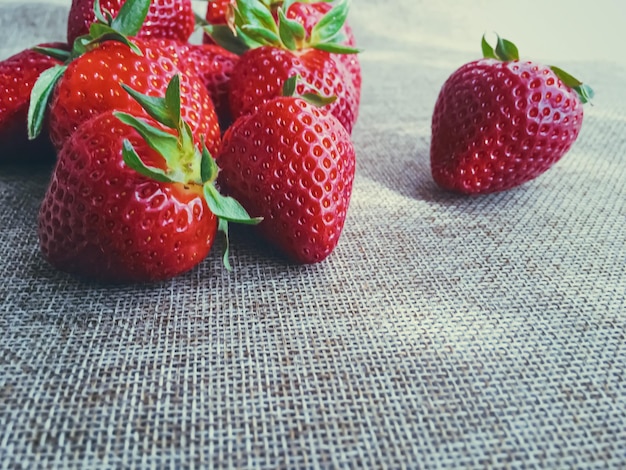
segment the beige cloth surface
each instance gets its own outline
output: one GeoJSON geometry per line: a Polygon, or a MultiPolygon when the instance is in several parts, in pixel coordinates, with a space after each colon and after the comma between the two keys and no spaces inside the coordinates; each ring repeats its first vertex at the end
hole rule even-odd
{"type": "MultiPolygon", "coordinates": [[[[360,118],[353,136],[359,162],[352,203],[341,242],[331,257],[317,266],[291,266],[238,233],[233,240],[232,274],[220,267],[219,245],[197,269],[172,281],[146,286],[106,287],[80,282],[49,267],[39,255],[35,226],[36,215],[51,168],[0,166],[0,468],[175,468],[198,467],[261,468],[626,468],[626,88],[626,67],[612,25],[620,24],[618,2],[593,2],[604,12],[583,13],[572,8],[570,23],[549,28],[550,18],[539,14],[525,31],[517,2],[495,2],[434,2],[354,0],[350,21],[362,49],[364,84],[360,118]],[[456,67],[478,56],[480,35],[490,28],[517,42],[523,56],[533,53],[570,71],[596,88],[594,106],[587,106],[581,137],[564,159],[537,180],[505,193],[468,199],[439,191],[430,178],[428,155],[431,111],[441,84],[456,67]],[[474,19],[502,20],[509,31],[474,19]],[[569,45],[582,51],[580,59],[569,45]]],[[[38,42],[62,39],[68,2],[12,2],[0,1],[0,59],[38,42]]]]}

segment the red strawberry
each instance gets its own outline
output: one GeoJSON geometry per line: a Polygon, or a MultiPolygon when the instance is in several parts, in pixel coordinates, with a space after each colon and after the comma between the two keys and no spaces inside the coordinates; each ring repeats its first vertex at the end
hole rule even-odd
{"type": "Polygon", "coordinates": [[[433,178],[437,184],[446,189],[463,193],[487,193],[505,190],[522,184],[545,172],[568,151],[578,136],[583,120],[582,104],[592,96],[591,89],[556,67],[548,67],[528,61],[519,61],[516,47],[511,43],[498,37],[498,44],[495,50],[483,39],[484,58],[462,66],[450,76],[441,89],[432,117],[431,166],[433,178]]]}
{"type": "MultiPolygon", "coordinates": [[[[47,137],[43,135],[33,143],[28,143],[27,132],[27,116],[30,100],[31,91],[37,79],[42,72],[60,63],[60,60],[48,56],[31,49],[26,49],[0,62],[0,162],[12,161],[16,162],[53,160],[54,154],[47,137]]],[[[61,49],[67,49],[66,45],[58,43],[42,44],[37,47],[51,47],[61,49]]]]}
{"type": "Polygon", "coordinates": [[[186,70],[190,70],[196,73],[202,80],[212,100],[221,123],[226,127],[231,120],[228,99],[228,91],[230,79],[234,68],[239,58],[237,55],[217,45],[204,44],[200,45],[192,44],[180,45],[182,59],[187,66],[186,70]]]}
{"type": "Polygon", "coordinates": [[[169,278],[190,269],[206,257],[214,241],[218,220],[207,208],[200,192],[187,190],[181,185],[164,185],[143,176],[122,164],[122,142],[128,138],[143,156],[155,157],[146,144],[108,111],[86,122],[67,141],[58,156],[58,161],[40,211],[39,220],[39,235],[42,252],[48,261],[58,269],[78,275],[111,281],[146,281],[169,278]]]}
{"type": "Polygon", "coordinates": [[[329,111],[338,119],[350,134],[358,116],[361,80],[360,69],[349,69],[343,61],[336,60],[340,54],[357,52],[342,43],[341,29],[348,14],[348,0],[342,1],[326,13],[323,18],[308,30],[297,19],[288,19],[280,7],[277,12],[278,24],[274,21],[270,9],[257,0],[237,0],[236,26],[239,34],[237,38],[251,48],[243,53],[233,71],[231,79],[229,103],[234,118],[254,111],[259,105],[280,95],[284,82],[293,75],[299,75],[304,80],[299,85],[298,93],[303,94],[312,91],[318,91],[323,94],[337,96],[337,100],[329,107],[329,111]]]}
{"type": "Polygon", "coordinates": [[[208,23],[216,25],[217,24],[226,24],[229,22],[229,18],[232,17],[235,0],[213,0],[208,2],[205,17],[208,23]]]}
{"type": "MultiPolygon", "coordinates": [[[[168,40],[147,40],[133,39],[134,43],[142,53],[138,55],[125,44],[115,41],[107,41],[88,51],[70,63],[56,86],[50,105],[50,129],[51,139],[57,148],[61,148],[65,140],[85,121],[103,112],[114,110],[121,110],[140,115],[144,113],[140,106],[121,88],[121,84],[131,85],[142,93],[160,97],[164,92],[170,79],[176,74],[181,73],[179,67],[184,68],[176,49],[168,50],[174,46],[168,40]]],[[[197,139],[203,136],[211,152],[216,152],[220,141],[220,131],[216,113],[208,92],[200,78],[192,72],[181,74],[182,102],[182,116],[191,126],[197,139]]]]}
{"type": "Polygon", "coordinates": [[[242,203],[249,213],[264,217],[258,228],[263,238],[289,258],[300,263],[315,263],[323,260],[334,250],[343,228],[349,204],[355,171],[355,152],[348,133],[338,120],[325,110],[317,107],[298,97],[279,97],[259,105],[255,112],[240,118],[226,131],[217,161],[221,169],[218,181],[223,189],[242,203]]]}
{"type": "MultiPolygon", "coordinates": [[[[139,37],[167,38],[182,41],[187,41],[195,29],[195,19],[191,0],[153,0],[149,5],[145,22],[138,33],[139,37]]],[[[72,0],[67,23],[67,35],[68,43],[72,44],[77,37],[88,34],[90,25],[96,21],[96,15],[94,11],[94,0],[72,0]]],[[[106,11],[115,17],[122,8],[127,0],[100,0],[101,12],[106,11]]]]}
{"type": "Polygon", "coordinates": [[[166,89],[165,98],[148,97],[125,87],[140,103],[150,117],[139,119],[129,114],[106,111],[83,123],[66,142],[61,151],[39,214],[38,230],[42,254],[56,268],[78,276],[114,282],[162,280],[175,276],[192,268],[205,258],[214,242],[219,216],[221,225],[227,220],[254,223],[231,199],[220,196],[213,185],[217,169],[206,148],[201,152],[194,146],[191,129],[182,119],[177,105],[180,99],[178,75],[166,89]]]}

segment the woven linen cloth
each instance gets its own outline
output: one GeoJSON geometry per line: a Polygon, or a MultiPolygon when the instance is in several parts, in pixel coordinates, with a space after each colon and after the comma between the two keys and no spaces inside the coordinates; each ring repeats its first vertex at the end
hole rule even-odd
{"type": "MultiPolygon", "coordinates": [[[[171,281],[146,285],[105,286],[77,280],[50,267],[39,253],[35,222],[52,166],[0,166],[0,468],[626,468],[626,61],[623,56],[623,7],[613,1],[593,1],[593,12],[574,2],[446,2],[354,0],[349,20],[362,51],[363,87],[360,116],[352,137],[357,153],[357,174],[347,223],[336,251],[325,262],[307,267],[289,264],[239,230],[232,239],[232,273],[221,267],[220,242],[200,267],[171,281]],[[436,188],[429,173],[430,116],[441,84],[457,67],[480,56],[480,36],[494,30],[517,43],[523,56],[559,65],[595,88],[594,106],[586,105],[582,131],[571,151],[546,174],[514,190],[481,197],[459,197],[436,188]]],[[[64,39],[69,0],[0,2],[0,60],[39,42],[64,39]]]]}

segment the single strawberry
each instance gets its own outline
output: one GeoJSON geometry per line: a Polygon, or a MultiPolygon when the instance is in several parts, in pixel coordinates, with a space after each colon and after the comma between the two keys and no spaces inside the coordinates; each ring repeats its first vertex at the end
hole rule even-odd
{"type": "MultiPolygon", "coordinates": [[[[191,0],[153,0],[150,4],[146,20],[137,34],[139,37],[164,38],[173,39],[184,42],[188,41],[195,29],[195,17],[191,0]]],[[[67,40],[70,45],[79,37],[88,34],[90,25],[96,21],[98,13],[105,15],[116,16],[127,0],[95,0],[96,9],[94,13],[94,0],[72,0],[67,22],[67,40]]]]}
{"type": "Polygon", "coordinates": [[[104,16],[96,12],[99,6],[97,1],[94,8],[97,20],[91,24],[89,34],[75,41],[71,52],[66,62],[42,73],[34,87],[29,112],[29,134],[31,138],[37,136],[49,105],[50,137],[56,148],[60,150],[69,136],[85,121],[101,113],[111,110],[122,110],[139,114],[144,111],[122,88],[123,84],[132,85],[144,93],[154,96],[162,95],[170,79],[176,74],[181,74],[183,96],[181,102],[183,118],[189,122],[198,141],[204,140],[212,153],[219,147],[220,133],[218,120],[212,101],[202,80],[193,72],[182,74],[189,66],[181,57],[181,43],[170,39],[141,39],[134,36],[142,28],[151,4],[149,0],[126,0],[116,16],[104,16]]]}
{"type": "Polygon", "coordinates": [[[181,74],[182,95],[181,100],[183,118],[190,124],[198,140],[203,138],[211,152],[217,152],[220,139],[220,129],[213,103],[203,82],[196,74],[190,72],[182,74],[179,66],[182,64],[163,49],[161,40],[147,40],[133,39],[133,43],[141,51],[139,55],[125,44],[115,41],[107,41],[88,51],[70,63],[56,85],[50,104],[50,137],[57,148],[61,148],[64,142],[83,122],[100,113],[112,110],[121,110],[140,115],[144,112],[140,107],[122,88],[122,84],[128,84],[146,95],[162,96],[170,79],[176,74],[181,74]]]}
{"type": "Polygon", "coordinates": [[[591,89],[557,67],[549,67],[529,61],[521,61],[515,44],[498,37],[495,49],[483,38],[483,51],[485,58],[465,64],[453,73],[444,84],[436,102],[432,119],[432,134],[430,154],[432,175],[436,183],[443,188],[461,193],[476,194],[502,191],[522,184],[545,172],[569,150],[579,134],[583,119],[583,106],[594,94],[591,89]]]}
{"type": "MultiPolygon", "coordinates": [[[[62,62],[58,59],[42,54],[32,49],[26,49],[0,61],[0,162],[9,162],[18,163],[44,161],[53,161],[54,153],[46,133],[34,142],[29,142],[27,135],[27,115],[30,102],[31,91],[37,79],[42,72],[62,62]]],[[[40,44],[38,47],[53,47],[63,51],[69,48],[64,44],[58,43],[40,44]]]]}
{"type": "Polygon", "coordinates": [[[155,98],[124,87],[140,104],[148,116],[143,118],[108,110],[84,122],[70,137],[61,150],[39,213],[38,232],[43,255],[54,267],[77,276],[111,282],[142,282],[168,279],[191,269],[206,257],[214,242],[218,225],[224,232],[227,222],[255,223],[235,201],[220,195],[214,185],[218,170],[206,147],[201,150],[195,146],[191,128],[182,118],[180,106],[180,77],[176,74],[168,86],[164,97],[155,98]]]}
{"type": "MultiPolygon", "coordinates": [[[[349,205],[355,171],[355,152],[349,135],[341,123],[325,109],[315,106],[301,97],[282,96],[260,104],[253,113],[238,118],[224,135],[222,147],[217,159],[218,165],[221,169],[218,179],[221,188],[228,194],[239,200],[249,213],[264,218],[257,228],[262,237],[287,257],[298,263],[316,263],[326,258],[336,247],[343,229],[349,205]]],[[[285,85],[293,83],[290,78],[285,85]]]]}
{"type": "MultiPolygon", "coordinates": [[[[342,28],[348,15],[349,0],[342,0],[321,17],[319,21],[307,31],[299,20],[287,18],[281,6],[277,11],[278,22],[274,18],[271,7],[258,0],[237,0],[234,27],[237,33],[237,40],[244,43],[243,52],[231,75],[229,101],[233,118],[252,112],[261,104],[280,95],[284,82],[293,75],[300,75],[303,80],[298,86],[298,93],[302,94],[317,90],[323,94],[336,96],[337,100],[328,109],[344,126],[350,134],[358,116],[361,86],[360,68],[357,76],[337,57],[341,54],[356,54],[357,50],[342,43],[344,39],[342,28]]],[[[214,37],[222,46],[237,49],[236,45],[229,44],[227,35],[214,37]]],[[[222,32],[219,28],[208,28],[209,32],[222,32]]]]}

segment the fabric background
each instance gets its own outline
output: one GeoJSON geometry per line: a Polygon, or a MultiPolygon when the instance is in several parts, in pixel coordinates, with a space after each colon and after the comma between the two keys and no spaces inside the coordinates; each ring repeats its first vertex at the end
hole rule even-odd
{"type": "MultiPolygon", "coordinates": [[[[351,208],[339,247],[325,263],[306,267],[289,265],[240,233],[234,233],[232,274],[220,267],[219,245],[197,269],[174,280],[153,285],[112,287],[85,283],[55,271],[40,257],[35,228],[36,215],[52,168],[0,166],[0,468],[170,468],[193,467],[276,468],[626,468],[626,164],[626,62],[622,49],[624,9],[617,1],[596,1],[592,12],[581,2],[449,2],[354,0],[350,20],[361,48],[364,84],[360,117],[353,135],[358,167],[351,208]],[[431,112],[441,84],[454,69],[480,55],[480,36],[493,29],[517,43],[523,56],[558,64],[595,87],[594,106],[586,106],[582,133],[571,151],[549,172],[516,190],[482,197],[459,197],[439,190],[431,180],[428,156],[431,112]]],[[[0,0],[0,59],[42,41],[63,40],[69,0],[12,2],[0,0]]]]}

